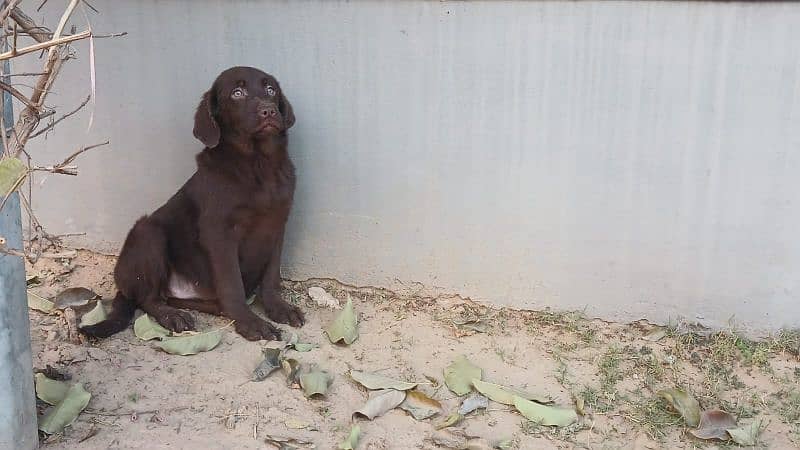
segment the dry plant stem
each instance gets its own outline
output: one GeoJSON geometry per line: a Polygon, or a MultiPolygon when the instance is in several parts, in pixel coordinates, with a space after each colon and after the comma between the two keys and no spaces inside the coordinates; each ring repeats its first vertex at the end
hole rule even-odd
{"type": "Polygon", "coordinates": [[[27,33],[35,40],[38,42],[45,42],[52,39],[53,34],[46,28],[37,26],[33,20],[18,8],[14,8],[11,12],[11,18],[27,33]]]}
{"type": "Polygon", "coordinates": [[[53,129],[56,125],[65,119],[73,115],[79,111],[88,103],[91,98],[91,94],[76,108],[72,111],[64,115],[50,124],[46,127],[34,133],[29,136],[29,140],[34,138],[53,129]]]}
{"type": "Polygon", "coordinates": [[[11,0],[0,13],[0,23],[3,23],[7,19],[11,12],[21,0],[11,0]]]}
{"type": "MultiPolygon", "coordinates": [[[[58,252],[53,253],[47,252],[42,253],[37,256],[41,258],[54,259],[66,259],[73,258],[77,256],[77,251],[69,250],[70,251],[58,252]]],[[[26,258],[30,256],[21,251],[9,248],[6,246],[4,237],[0,236],[0,252],[8,255],[26,258]]]]}
{"type": "MultiPolygon", "coordinates": [[[[30,99],[32,103],[40,107],[44,102],[45,97],[56,77],[64,60],[60,46],[54,46],[50,45],[49,47],[47,60],[42,71],[47,74],[40,77],[30,99]]],[[[26,108],[21,113],[15,127],[15,146],[14,156],[18,157],[24,148],[28,140],[30,135],[38,124],[39,119],[37,110],[30,108],[26,108]]],[[[53,33],[53,39],[47,42],[52,42],[59,39],[65,25],[72,13],[79,0],[72,0],[63,14],[56,29],[53,33]]],[[[86,37],[90,35],[88,31],[86,37]]]]}
{"type": "Polygon", "coordinates": [[[20,101],[25,104],[28,108],[39,109],[36,105],[31,102],[25,95],[12,86],[0,80],[0,89],[4,90],[8,92],[20,101]]]}
{"type": "Polygon", "coordinates": [[[87,38],[92,34],[89,30],[85,30],[85,31],[72,35],[55,39],[48,41],[39,43],[20,49],[8,51],[0,54],[0,61],[45,49],[51,48],[55,46],[59,46],[71,42],[87,38]]]}

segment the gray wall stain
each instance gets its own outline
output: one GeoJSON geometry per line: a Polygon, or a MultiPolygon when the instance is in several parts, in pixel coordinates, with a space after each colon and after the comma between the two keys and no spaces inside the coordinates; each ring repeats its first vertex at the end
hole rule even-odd
{"type": "MultiPolygon", "coordinates": [[[[397,288],[411,281],[498,304],[527,308],[587,309],[588,314],[623,320],[645,317],[662,322],[683,315],[719,327],[731,319],[757,330],[799,325],[800,238],[799,123],[800,5],[791,3],[625,2],[346,2],[317,0],[301,2],[97,1],[102,14],[91,18],[97,32],[129,31],[127,38],[97,40],[97,102],[94,125],[87,135],[87,112],[30,148],[40,161],[58,160],[79,145],[111,139],[112,149],[98,149],[80,160],[81,177],[49,177],[37,190],[37,210],[52,232],[87,231],[86,245],[114,252],[136,218],[164,202],[191,174],[200,144],[191,137],[192,115],[200,96],[220,70],[232,65],[255,65],[276,75],[296,109],[298,122],[291,132],[291,151],[298,169],[299,183],[287,244],[284,274],[293,278],[334,277],[347,283],[397,288]]],[[[89,91],[88,72],[82,64],[69,64],[48,102],[71,108],[89,91]]],[[[77,54],[86,59],[88,45],[80,42],[77,54]]]]}

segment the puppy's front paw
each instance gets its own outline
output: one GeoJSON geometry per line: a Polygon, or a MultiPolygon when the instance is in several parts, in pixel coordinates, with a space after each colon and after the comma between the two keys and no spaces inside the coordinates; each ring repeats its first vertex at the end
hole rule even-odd
{"type": "Polygon", "coordinates": [[[268,317],[275,322],[288,324],[293,327],[301,327],[304,323],[304,314],[297,306],[290,304],[279,298],[275,298],[264,302],[264,308],[268,317]]]}
{"type": "Polygon", "coordinates": [[[161,325],[170,330],[178,333],[186,331],[190,331],[195,329],[195,324],[194,317],[189,313],[184,311],[176,310],[167,312],[156,318],[161,325]]]}
{"type": "Polygon", "coordinates": [[[239,321],[235,322],[235,329],[241,336],[250,341],[269,340],[279,340],[281,335],[280,330],[265,321],[258,319],[260,320],[255,320],[239,321]]]}

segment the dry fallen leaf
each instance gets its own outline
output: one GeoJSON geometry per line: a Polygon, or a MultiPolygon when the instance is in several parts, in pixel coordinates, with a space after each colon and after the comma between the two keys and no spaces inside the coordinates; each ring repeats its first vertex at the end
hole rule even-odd
{"type": "Polygon", "coordinates": [[[548,406],[537,403],[518,397],[514,398],[514,407],[527,419],[540,425],[561,427],[569,425],[578,420],[578,417],[574,409],[562,408],[548,406]]]}
{"type": "Polygon", "coordinates": [[[491,383],[485,382],[475,378],[472,383],[476,390],[493,401],[503,404],[510,405],[514,405],[514,397],[520,397],[524,399],[533,401],[544,404],[552,403],[552,399],[544,395],[538,395],[513,388],[491,383]]]}
{"type": "Polygon", "coordinates": [[[299,384],[298,376],[300,371],[301,365],[296,359],[289,358],[281,360],[281,366],[289,386],[294,386],[299,384]]]}
{"type": "Polygon", "coordinates": [[[485,409],[489,407],[489,402],[487,398],[482,395],[478,394],[473,394],[466,398],[465,398],[458,410],[458,413],[463,416],[465,416],[474,411],[478,409],[485,409]]]}
{"type": "Polygon", "coordinates": [[[416,390],[411,390],[407,392],[406,397],[399,407],[412,415],[417,420],[424,420],[442,412],[442,407],[441,403],[416,390]]]}
{"type": "Polygon", "coordinates": [[[48,412],[44,416],[39,423],[39,430],[47,434],[52,434],[60,432],[67,426],[73,422],[88,404],[91,398],[91,394],[86,391],[79,382],[69,388],[63,399],[48,412]]]}
{"type": "Polygon", "coordinates": [[[354,425],[351,430],[348,436],[344,441],[339,444],[338,449],[341,450],[356,450],[361,433],[359,425],[354,425]]]}
{"type": "Polygon", "coordinates": [[[310,427],[310,423],[294,418],[289,418],[284,421],[285,426],[290,429],[305,429],[310,427]]]}
{"type": "Polygon", "coordinates": [[[107,318],[107,314],[102,302],[97,301],[95,307],[81,316],[78,327],[81,328],[91,326],[96,324],[106,319],[107,318]]]}
{"type": "Polygon", "coordinates": [[[460,355],[447,367],[444,370],[444,375],[445,383],[451,391],[460,396],[469,393],[472,389],[472,379],[482,380],[482,369],[471,363],[464,355],[460,355]]]}
{"type": "Polygon", "coordinates": [[[333,379],[329,373],[325,371],[313,368],[309,372],[299,375],[299,381],[301,386],[306,396],[310,398],[316,395],[324,396],[326,393],[333,379]]]}
{"type": "Polygon", "coordinates": [[[333,322],[329,326],[325,331],[331,343],[335,343],[342,341],[347,345],[352,344],[358,337],[357,317],[352,304],[352,299],[348,297],[348,300],[344,308],[333,322]]]}
{"type": "Polygon", "coordinates": [[[385,389],[370,392],[368,400],[365,405],[354,413],[354,415],[360,415],[372,420],[399,406],[405,399],[406,395],[404,391],[400,391],[392,389],[385,389]]]}
{"type": "Polygon", "coordinates": [[[758,443],[758,438],[762,430],[762,419],[755,419],[750,425],[737,428],[732,428],[727,430],[732,440],[741,446],[754,446],[758,443]]]}
{"type": "Polygon", "coordinates": [[[736,426],[736,419],[730,414],[721,410],[709,410],[702,413],[700,419],[699,425],[697,429],[690,429],[688,432],[698,438],[707,440],[711,439],[728,440],[730,437],[727,430],[736,426]]]}
{"type": "Polygon", "coordinates": [[[460,422],[464,418],[465,417],[457,412],[453,412],[441,422],[436,425],[435,428],[437,430],[441,430],[445,428],[453,426],[460,422]]]}
{"type": "Polygon", "coordinates": [[[50,379],[42,373],[35,373],[35,389],[37,397],[43,401],[51,405],[55,405],[64,399],[69,388],[68,383],[61,381],[50,379]]]}
{"type": "Polygon", "coordinates": [[[320,287],[312,287],[308,289],[308,293],[312,300],[318,305],[324,307],[336,309],[340,309],[341,307],[338,300],[332,296],[326,291],[320,287]]]}
{"type": "Polygon", "coordinates": [[[142,314],[134,323],[134,334],[140,339],[145,340],[158,339],[171,335],[170,331],[165,328],[150,318],[149,314],[142,314]]]}
{"type": "Polygon", "coordinates": [[[274,371],[281,367],[281,350],[279,349],[265,348],[262,352],[264,358],[255,369],[252,375],[252,381],[260,382],[266,379],[274,371]]]}
{"type": "Polygon", "coordinates": [[[697,400],[689,394],[682,390],[678,389],[667,389],[658,392],[658,395],[666,400],[671,407],[682,416],[687,426],[694,428],[698,426],[700,422],[700,406],[697,400]]]}
{"type": "Polygon", "coordinates": [[[36,310],[48,314],[50,314],[56,309],[54,303],[47,299],[32,292],[28,291],[27,296],[28,308],[36,310]]]}
{"type": "Polygon", "coordinates": [[[194,334],[171,337],[165,337],[159,342],[156,345],[167,353],[184,356],[197,354],[198,353],[212,350],[221,342],[222,336],[222,331],[218,329],[205,332],[194,334]]]}
{"type": "Polygon", "coordinates": [[[352,379],[368,389],[372,390],[387,389],[401,390],[402,391],[412,389],[418,385],[414,383],[397,380],[373,373],[351,370],[350,375],[352,379]]]}

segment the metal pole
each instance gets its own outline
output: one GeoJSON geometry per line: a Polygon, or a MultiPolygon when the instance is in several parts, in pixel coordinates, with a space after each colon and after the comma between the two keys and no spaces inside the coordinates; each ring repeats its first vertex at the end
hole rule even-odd
{"type": "MultiPolygon", "coordinates": [[[[0,254],[0,450],[29,450],[38,448],[38,439],[35,392],[33,382],[31,349],[24,261],[19,257],[0,254]]],[[[0,212],[0,236],[5,237],[8,248],[22,250],[23,246],[20,204],[18,194],[14,192],[0,212]]],[[[11,95],[3,91],[3,118],[7,127],[14,125],[11,95]]],[[[5,60],[3,73],[9,73],[9,65],[5,60]]],[[[1,197],[6,193],[0,193],[1,197]]]]}

